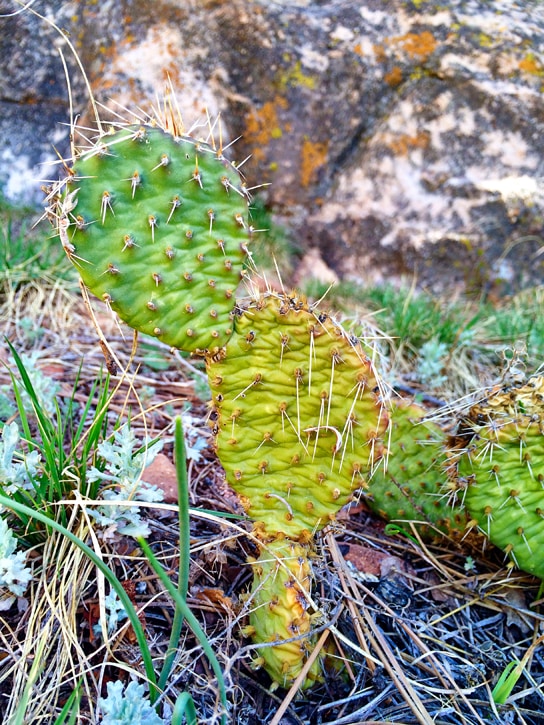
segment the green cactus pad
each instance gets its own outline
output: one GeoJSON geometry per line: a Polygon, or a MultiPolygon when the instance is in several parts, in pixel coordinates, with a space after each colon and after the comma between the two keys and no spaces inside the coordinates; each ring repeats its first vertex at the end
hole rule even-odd
{"type": "Polygon", "coordinates": [[[225,359],[208,362],[208,372],[214,403],[213,424],[217,434],[217,452],[231,486],[237,491],[248,514],[255,522],[255,529],[267,537],[281,532],[292,539],[309,540],[312,534],[334,519],[336,513],[364,483],[381,449],[381,440],[387,425],[387,419],[373,365],[358,340],[350,337],[329,317],[314,310],[299,296],[267,294],[252,302],[235,320],[235,332],[228,344],[225,359]]]}
{"type": "Polygon", "coordinates": [[[544,381],[544,377],[535,376],[522,386],[498,391],[483,402],[473,406],[463,424],[462,431],[466,441],[466,448],[459,457],[458,466],[459,483],[463,488],[464,502],[470,517],[493,544],[505,551],[519,568],[544,579],[544,381]]]}
{"type": "Polygon", "coordinates": [[[98,297],[102,299],[131,327],[160,339],[170,346],[193,352],[213,351],[225,345],[231,333],[235,291],[240,281],[247,255],[248,226],[247,219],[247,194],[235,167],[210,145],[186,136],[178,137],[152,126],[130,126],[102,136],[94,148],[77,158],[61,204],[64,214],[59,220],[59,231],[65,248],[87,287],[98,297]]]}
{"type": "Polygon", "coordinates": [[[394,520],[399,524],[403,521],[416,522],[421,534],[431,536],[441,532],[458,537],[463,534],[467,521],[462,507],[453,507],[447,494],[448,464],[446,444],[448,436],[437,424],[425,419],[427,411],[415,403],[404,400],[394,400],[390,412],[391,422],[386,441],[388,445],[381,463],[375,470],[364,494],[369,507],[385,519],[394,520]]]}
{"type": "MultiPolygon", "coordinates": [[[[251,634],[256,644],[278,643],[272,646],[258,647],[254,665],[264,667],[274,681],[284,687],[288,687],[300,673],[315,643],[315,639],[311,634],[311,621],[309,597],[312,583],[312,575],[308,546],[278,538],[262,549],[259,559],[253,563],[254,581],[250,597],[251,609],[247,633],[251,634]]],[[[302,687],[309,687],[320,679],[321,662],[319,656],[312,665],[302,687]]]]}

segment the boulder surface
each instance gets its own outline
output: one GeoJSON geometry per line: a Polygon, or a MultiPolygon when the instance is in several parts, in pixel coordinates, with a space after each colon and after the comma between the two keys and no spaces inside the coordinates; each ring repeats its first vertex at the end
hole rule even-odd
{"type": "Polygon", "coordinates": [[[0,182],[7,196],[39,199],[39,179],[56,178],[60,170],[42,164],[69,152],[69,109],[67,83],[59,50],[65,59],[72,90],[73,111],[85,126],[93,123],[86,84],[68,44],[77,51],[96,99],[121,116],[130,118],[129,108],[141,117],[171,81],[188,126],[200,119],[205,136],[205,109],[212,118],[221,112],[224,140],[240,137],[232,151],[238,161],[250,156],[244,167],[250,186],[265,182],[264,200],[278,220],[288,226],[317,269],[323,263],[336,275],[370,282],[414,279],[429,289],[480,292],[498,285],[508,292],[542,280],[544,195],[544,5],[539,1],[429,0],[227,0],[134,0],[93,2],[78,0],[57,5],[38,0],[31,7],[57,25],[61,32],[14,2],[0,0],[0,49],[4,71],[0,78],[0,132],[3,142],[0,182]]]}

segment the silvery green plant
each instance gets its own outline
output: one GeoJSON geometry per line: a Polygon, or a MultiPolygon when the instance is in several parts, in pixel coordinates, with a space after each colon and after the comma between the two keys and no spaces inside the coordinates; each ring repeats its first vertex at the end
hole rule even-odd
{"type": "Polygon", "coordinates": [[[37,451],[30,451],[23,456],[18,450],[20,446],[20,434],[18,424],[14,422],[3,426],[0,442],[0,489],[6,494],[11,494],[20,489],[33,491],[33,481],[38,474],[41,459],[37,451]]]}
{"type": "Polygon", "coordinates": [[[7,522],[4,518],[0,518],[0,587],[6,587],[10,592],[16,596],[22,596],[32,578],[32,573],[30,569],[25,566],[26,558],[26,552],[21,551],[17,551],[17,542],[7,522]]]}
{"type": "Polygon", "coordinates": [[[202,459],[202,451],[209,447],[208,433],[208,429],[202,429],[200,424],[202,420],[190,414],[190,407],[182,413],[182,419],[186,440],[186,456],[188,460],[193,460],[196,464],[202,459]]]}
{"type": "Polygon", "coordinates": [[[166,721],[158,716],[148,700],[144,695],[144,686],[133,681],[129,683],[125,690],[123,683],[118,679],[117,681],[107,683],[107,697],[99,699],[99,705],[103,714],[99,725],[166,725],[166,721]]]}
{"type": "MultiPolygon", "coordinates": [[[[104,601],[107,617],[107,634],[110,636],[118,629],[120,622],[126,619],[128,615],[124,606],[113,588],[109,592],[104,601]]],[[[98,636],[102,636],[102,629],[100,623],[93,626],[94,635],[98,636]]]]}
{"type": "MultiPolygon", "coordinates": [[[[41,408],[50,416],[54,415],[58,404],[61,387],[59,382],[42,371],[37,365],[40,355],[40,351],[34,351],[28,354],[24,353],[20,353],[20,359],[26,371],[36,398],[41,408]]],[[[33,414],[34,410],[32,399],[27,390],[21,387],[19,391],[24,409],[27,414],[33,414]]],[[[3,405],[8,409],[9,402],[13,397],[13,390],[11,386],[1,386],[0,393],[4,401],[3,405]]]]}
{"type": "Polygon", "coordinates": [[[417,365],[417,375],[421,382],[432,388],[436,388],[445,383],[447,379],[443,372],[444,363],[448,353],[448,346],[435,338],[433,338],[423,343],[419,351],[419,357],[417,365]]]}
{"type": "Polygon", "coordinates": [[[152,462],[162,447],[162,441],[147,442],[140,446],[132,429],[128,425],[114,431],[113,438],[102,442],[97,447],[97,452],[105,464],[102,470],[95,466],[90,469],[87,476],[89,481],[93,482],[99,480],[105,481],[107,485],[100,493],[100,498],[110,504],[96,509],[91,513],[98,523],[106,529],[103,536],[110,537],[116,534],[147,537],[150,532],[149,527],[140,514],[139,507],[127,505],[128,501],[153,503],[163,501],[163,491],[141,479],[144,468],[152,462]]]}

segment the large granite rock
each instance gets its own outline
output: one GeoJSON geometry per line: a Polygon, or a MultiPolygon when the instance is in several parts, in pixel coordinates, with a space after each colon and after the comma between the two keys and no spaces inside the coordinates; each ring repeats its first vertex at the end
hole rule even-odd
{"type": "MultiPolygon", "coordinates": [[[[453,0],[440,4],[430,0],[340,0],[334,1],[206,0],[67,2],[52,12],[51,3],[37,1],[31,6],[56,22],[77,49],[98,99],[114,109],[149,106],[171,78],[189,125],[208,107],[212,115],[222,112],[225,138],[242,137],[234,148],[238,160],[252,154],[244,167],[250,183],[270,182],[265,199],[279,219],[288,225],[312,259],[321,259],[339,275],[375,281],[415,277],[429,288],[480,291],[499,282],[506,291],[542,279],[544,199],[544,5],[540,2],[453,0]]],[[[65,43],[52,28],[27,11],[0,19],[0,49],[4,71],[0,78],[0,131],[3,141],[1,178],[8,194],[35,194],[31,178],[53,175],[35,166],[52,155],[51,143],[66,154],[68,109],[66,85],[58,48],[62,45],[70,70],[75,110],[88,122],[92,119],[82,75],[65,43]]],[[[17,10],[16,3],[0,0],[2,13],[17,10]]]]}

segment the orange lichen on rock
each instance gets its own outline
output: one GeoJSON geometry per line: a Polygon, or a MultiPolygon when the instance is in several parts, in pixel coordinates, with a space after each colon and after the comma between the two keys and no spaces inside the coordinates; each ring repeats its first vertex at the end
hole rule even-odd
{"type": "Polygon", "coordinates": [[[519,61],[519,67],[521,71],[534,75],[540,76],[544,75],[544,68],[538,60],[533,53],[528,53],[525,57],[519,61]]]}
{"type": "Polygon", "coordinates": [[[283,132],[282,128],[279,121],[279,111],[287,109],[288,105],[287,100],[280,96],[276,96],[273,101],[268,101],[259,109],[253,108],[246,117],[246,127],[244,135],[245,140],[253,147],[253,156],[256,160],[261,161],[265,159],[266,153],[266,148],[272,139],[281,137],[283,132]]]}
{"type": "Polygon", "coordinates": [[[390,43],[401,47],[408,56],[421,62],[425,62],[428,58],[435,50],[438,44],[436,39],[430,31],[424,31],[420,33],[407,33],[401,36],[397,36],[389,40],[390,43]]]}
{"type": "Polygon", "coordinates": [[[300,182],[302,187],[307,187],[316,180],[318,170],[327,162],[328,152],[328,142],[315,142],[305,137],[302,145],[301,152],[300,182]]]}
{"type": "Polygon", "coordinates": [[[374,44],[373,49],[377,63],[384,63],[387,59],[387,54],[385,48],[382,44],[374,44]]]}
{"type": "Polygon", "coordinates": [[[384,75],[384,79],[387,84],[392,87],[396,87],[402,82],[403,78],[403,74],[401,68],[398,66],[394,66],[389,72],[384,75]]]}
{"type": "Polygon", "coordinates": [[[404,134],[400,134],[391,138],[388,145],[397,156],[406,156],[411,150],[418,149],[424,149],[428,147],[430,142],[430,136],[428,132],[424,131],[419,131],[416,135],[404,134]]]}

